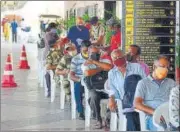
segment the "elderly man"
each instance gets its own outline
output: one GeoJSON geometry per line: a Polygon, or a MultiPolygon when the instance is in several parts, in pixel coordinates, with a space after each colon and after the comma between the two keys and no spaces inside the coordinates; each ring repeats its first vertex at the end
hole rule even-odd
{"type": "Polygon", "coordinates": [[[88,60],[88,47],[91,45],[90,41],[84,40],[81,45],[81,53],[80,53],[73,57],[72,62],[71,60],[70,76],[71,80],[75,81],[74,82],[75,99],[76,101],[77,110],[79,114],[79,119],[83,119],[84,121],[85,117],[84,116],[84,112],[82,102],[83,98],[82,96],[84,92],[84,88],[81,84],[82,76],[83,78],[83,73],[81,68],[82,64],[86,61],[87,58],[88,60]]]}
{"type": "Polygon", "coordinates": [[[77,51],[75,45],[71,43],[67,43],[65,46],[65,48],[64,48],[67,53],[63,56],[59,62],[59,63],[56,68],[56,75],[62,75],[63,77],[63,84],[62,84],[65,91],[65,93],[68,101],[69,99],[70,101],[70,92],[71,94],[70,87],[70,82],[68,80],[68,75],[70,71],[70,67],[72,58],[77,54],[77,51]]]}
{"type": "Polygon", "coordinates": [[[145,78],[140,81],[137,86],[135,95],[134,100],[134,107],[146,113],[146,127],[147,129],[152,131],[156,131],[157,129],[153,124],[152,120],[152,116],[156,108],[162,104],[168,101],[169,99],[170,92],[171,90],[176,84],[174,80],[167,78],[168,70],[169,66],[169,62],[166,56],[160,55],[154,61],[152,74],[145,78]]]}
{"type": "MultiPolygon", "coordinates": [[[[89,82],[90,77],[91,77],[98,74],[107,74],[107,70],[108,72],[112,67],[111,60],[107,58],[102,59],[100,56],[100,49],[94,46],[90,46],[92,47],[89,47],[89,58],[82,66],[83,71],[85,76],[85,82],[89,90],[90,94],[89,102],[90,104],[91,109],[95,112],[96,117],[97,121],[96,128],[102,128],[102,121],[100,113],[100,100],[103,99],[108,99],[108,94],[106,94],[104,88],[104,84],[101,85],[103,86],[98,86],[102,88],[100,89],[95,86],[92,87],[89,82]],[[106,72],[101,72],[104,71],[106,72]]],[[[93,81],[98,81],[96,80],[95,80],[93,81]]],[[[106,81],[105,79],[104,82],[106,81]]],[[[99,83],[101,83],[100,81],[99,83]]]]}
{"type": "MultiPolygon", "coordinates": [[[[115,111],[116,107],[117,107],[116,104],[115,99],[118,99],[123,100],[123,99],[125,92],[124,86],[125,78],[126,78],[131,75],[138,75],[142,78],[146,77],[146,76],[140,65],[141,64],[135,63],[126,62],[125,57],[125,56],[121,50],[117,49],[116,49],[111,53],[111,57],[114,64],[115,65],[114,68],[109,71],[108,76],[108,85],[110,89],[110,95],[109,93],[110,98],[109,103],[109,107],[111,111],[115,111]]],[[[135,112],[133,110],[129,111],[131,112],[124,110],[127,120],[127,131],[139,131],[140,129],[139,119],[139,115],[135,112]]]]}
{"type": "Polygon", "coordinates": [[[84,25],[83,19],[80,17],[79,16],[76,20],[76,25],[71,27],[69,30],[68,35],[67,33],[67,38],[76,45],[76,47],[79,54],[81,45],[80,42],[79,44],[77,40],[79,39],[84,40],[88,40],[90,39],[90,35],[89,31],[84,25]]]}

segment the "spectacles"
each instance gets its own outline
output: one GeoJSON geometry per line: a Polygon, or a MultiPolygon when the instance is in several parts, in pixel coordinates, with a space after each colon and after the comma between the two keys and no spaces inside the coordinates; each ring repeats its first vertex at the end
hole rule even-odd
{"type": "Polygon", "coordinates": [[[125,57],[123,56],[116,56],[118,57],[113,57],[114,60],[121,59],[125,57]]]}

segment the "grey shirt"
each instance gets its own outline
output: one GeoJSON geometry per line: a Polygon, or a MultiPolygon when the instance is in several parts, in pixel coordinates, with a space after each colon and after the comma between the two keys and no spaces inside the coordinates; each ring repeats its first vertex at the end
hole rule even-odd
{"type": "Polygon", "coordinates": [[[149,74],[149,76],[143,79],[138,82],[135,94],[135,98],[139,97],[143,98],[144,102],[144,104],[154,109],[155,109],[162,104],[168,101],[169,101],[169,97],[171,89],[176,85],[175,81],[171,79],[167,78],[165,78],[159,85],[149,74]]]}

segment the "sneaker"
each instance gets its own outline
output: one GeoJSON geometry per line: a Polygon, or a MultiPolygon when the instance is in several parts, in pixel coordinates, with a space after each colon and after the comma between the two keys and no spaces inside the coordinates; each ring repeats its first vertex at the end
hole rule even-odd
{"type": "Polygon", "coordinates": [[[96,129],[102,129],[103,128],[102,121],[97,121],[97,122],[94,127],[96,129]]]}
{"type": "Polygon", "coordinates": [[[83,113],[80,113],[79,116],[79,120],[85,120],[85,117],[83,113]]]}
{"type": "Polygon", "coordinates": [[[48,92],[47,96],[48,98],[51,97],[51,92],[48,92]]]}

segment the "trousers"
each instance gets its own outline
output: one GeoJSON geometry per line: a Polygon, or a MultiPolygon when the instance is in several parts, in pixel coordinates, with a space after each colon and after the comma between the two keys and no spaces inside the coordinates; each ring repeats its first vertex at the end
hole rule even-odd
{"type": "Polygon", "coordinates": [[[100,104],[101,99],[108,99],[109,98],[108,94],[107,94],[103,92],[96,91],[95,89],[91,89],[90,91],[89,89],[89,95],[90,95],[89,99],[89,103],[90,107],[95,114],[96,118],[98,121],[102,121],[101,115],[100,112],[101,111],[100,104]]]}
{"type": "Polygon", "coordinates": [[[82,104],[83,98],[84,88],[81,84],[81,82],[74,82],[74,92],[76,104],[76,108],[78,112],[79,113],[83,113],[84,112],[83,107],[83,102],[82,104]]]}

